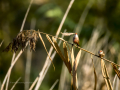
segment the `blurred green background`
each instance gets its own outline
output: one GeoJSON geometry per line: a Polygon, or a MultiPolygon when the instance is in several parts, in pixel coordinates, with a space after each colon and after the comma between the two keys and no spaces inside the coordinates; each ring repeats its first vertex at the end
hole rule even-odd
{"type": "MultiPolygon", "coordinates": [[[[100,19],[102,22],[103,27],[100,32],[101,36],[100,38],[109,34],[109,39],[108,41],[114,43],[111,45],[114,45],[117,49],[115,50],[118,50],[120,38],[120,0],[75,0],[66,19],[61,31],[63,32],[66,28],[67,32],[74,32],[74,30],[78,24],[80,18],[87,5],[90,1],[94,3],[92,5],[91,3],[91,8],[90,8],[80,31],[80,45],[84,45],[90,38],[94,29],[97,26],[96,21],[100,19]]],[[[26,12],[30,2],[30,0],[0,0],[0,43],[3,39],[5,41],[4,42],[0,49],[0,80],[2,84],[2,82],[6,74],[11,62],[13,52],[2,52],[3,49],[16,37],[20,30],[24,16],[26,12]]],[[[69,4],[70,0],[34,0],[28,15],[26,21],[24,28],[24,30],[28,30],[33,29],[50,34],[55,35],[63,16],[69,4]]],[[[36,47],[36,51],[32,51],[32,59],[30,77],[30,82],[33,82],[36,77],[37,77],[39,72],[41,71],[45,61],[47,55],[43,46],[40,40],[38,40],[36,47]]],[[[45,77],[40,88],[40,90],[48,90],[52,85],[55,81],[55,80],[60,78],[61,71],[62,65],[62,61],[57,54],[56,56],[53,63],[55,64],[56,70],[54,71],[52,65],[49,69],[46,76],[45,77]]],[[[26,59],[27,53],[27,49],[26,49],[17,62],[12,71],[11,75],[10,82],[15,82],[20,76],[21,78],[20,82],[24,82],[25,75],[26,59]]],[[[20,90],[24,88],[24,83],[20,83],[16,85],[15,90],[20,90]]],[[[50,44],[46,38],[45,35],[42,35],[45,42],[48,50],[49,50],[50,46],[50,44]]],[[[58,90],[58,85],[57,83],[54,90],[58,90]]],[[[13,84],[14,83],[9,83],[9,89],[13,84]]],[[[69,40],[69,37],[65,37],[65,40],[69,40]]]]}

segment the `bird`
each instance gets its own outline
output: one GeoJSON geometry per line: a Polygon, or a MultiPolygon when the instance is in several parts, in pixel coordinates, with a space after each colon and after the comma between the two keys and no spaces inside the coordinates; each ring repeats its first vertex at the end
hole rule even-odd
{"type": "Polygon", "coordinates": [[[77,44],[79,47],[79,38],[77,33],[76,32],[73,38],[73,43],[77,44]]]}
{"type": "Polygon", "coordinates": [[[101,50],[98,51],[99,57],[104,57],[105,55],[103,51],[101,50]]]}

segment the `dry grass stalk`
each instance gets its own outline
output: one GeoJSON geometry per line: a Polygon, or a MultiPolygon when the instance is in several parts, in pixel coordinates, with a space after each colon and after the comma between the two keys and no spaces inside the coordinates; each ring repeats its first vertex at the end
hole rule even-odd
{"type": "MultiPolygon", "coordinates": [[[[25,79],[24,77],[25,82],[29,82],[30,80],[30,75],[31,65],[32,55],[32,51],[30,51],[30,47],[28,45],[27,52],[27,57],[26,62],[25,75],[25,79]]],[[[24,90],[28,90],[29,88],[29,83],[23,85],[26,85],[24,86],[24,90]]]]}
{"type": "MultiPolygon", "coordinates": [[[[26,62],[25,75],[25,80],[24,78],[25,82],[31,82],[30,81],[30,77],[31,65],[32,61],[31,63],[32,57],[32,51],[30,51],[30,47],[28,45],[27,54],[26,62]]],[[[33,18],[32,17],[31,22],[30,28],[33,29],[34,29],[36,24],[36,20],[37,19],[33,18]]],[[[29,83],[28,84],[24,84],[24,90],[28,90],[29,88],[29,83]]]]}
{"type": "Polygon", "coordinates": [[[101,60],[101,64],[102,74],[106,84],[108,90],[113,90],[110,80],[107,70],[106,66],[102,58],[101,60]]]}
{"type": "Polygon", "coordinates": [[[116,65],[111,63],[112,66],[119,79],[120,79],[120,72],[117,68],[116,65]]]}
{"type": "Polygon", "coordinates": [[[57,79],[54,83],[50,89],[50,90],[54,90],[53,89],[58,82],[60,80],[57,79]]]}
{"type": "Polygon", "coordinates": [[[7,78],[6,86],[6,90],[8,90],[8,86],[11,73],[11,71],[10,71],[7,78]]]}
{"type": "Polygon", "coordinates": [[[75,0],[71,0],[68,7],[66,11],[60,24],[56,33],[57,38],[59,34],[64,23],[69,11],[70,11],[71,8],[74,1],[75,0]]]}
{"type": "Polygon", "coordinates": [[[51,61],[53,65],[55,71],[55,67],[49,54],[47,50],[44,42],[40,33],[39,32],[39,37],[42,42],[43,45],[49,57],[49,58],[51,61]]]}
{"type": "MultiPolygon", "coordinates": [[[[6,84],[6,90],[8,90],[9,79],[10,79],[11,72],[9,72],[6,84]]],[[[16,53],[15,55],[15,53],[14,51],[11,63],[11,65],[13,61],[14,61],[16,53]]]]}
{"type": "Polygon", "coordinates": [[[70,36],[76,34],[74,33],[62,33],[61,31],[61,35],[62,34],[65,36],[70,36]]]}
{"type": "Polygon", "coordinates": [[[32,84],[29,89],[30,90],[32,90],[35,85],[37,82],[39,78],[40,77],[37,77],[32,84]]]}
{"type": "Polygon", "coordinates": [[[97,86],[97,75],[95,69],[93,59],[91,54],[92,63],[93,65],[94,73],[95,81],[94,90],[96,90],[97,86]]]}
{"type": "Polygon", "coordinates": [[[53,48],[54,48],[57,53],[59,53],[54,44],[48,35],[46,35],[46,37],[51,44],[53,48]]]}
{"type": "Polygon", "coordinates": [[[55,38],[53,36],[52,38],[53,42],[57,50],[59,55],[66,65],[66,61],[59,47],[55,38]]]}
{"type": "Polygon", "coordinates": [[[18,79],[14,84],[10,90],[13,90],[16,85],[21,78],[22,77],[18,78],[18,79]]]}
{"type": "Polygon", "coordinates": [[[31,1],[28,7],[27,11],[23,20],[22,25],[20,31],[20,32],[23,31],[23,28],[28,14],[32,4],[33,0],[31,0],[31,1]]]}

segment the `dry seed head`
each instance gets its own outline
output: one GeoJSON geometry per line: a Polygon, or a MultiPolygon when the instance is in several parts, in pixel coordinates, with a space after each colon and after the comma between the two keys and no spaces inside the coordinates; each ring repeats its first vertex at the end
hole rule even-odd
{"type": "Polygon", "coordinates": [[[9,51],[10,50],[16,52],[19,48],[20,46],[23,50],[25,46],[28,41],[29,41],[29,43],[31,50],[34,50],[35,51],[36,42],[38,38],[38,32],[34,30],[25,30],[23,31],[19,33],[18,33],[17,37],[13,39],[13,41],[2,51],[9,51]],[[12,48],[11,49],[11,47],[12,47],[12,48]]]}

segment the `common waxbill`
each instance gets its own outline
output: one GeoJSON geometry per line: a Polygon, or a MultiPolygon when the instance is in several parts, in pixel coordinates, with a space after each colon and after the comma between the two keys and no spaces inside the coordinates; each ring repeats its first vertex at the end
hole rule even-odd
{"type": "Polygon", "coordinates": [[[73,38],[73,42],[79,46],[79,38],[76,32],[73,38]]]}
{"type": "Polygon", "coordinates": [[[100,57],[104,57],[105,55],[103,51],[101,50],[99,50],[98,53],[100,57]]]}

